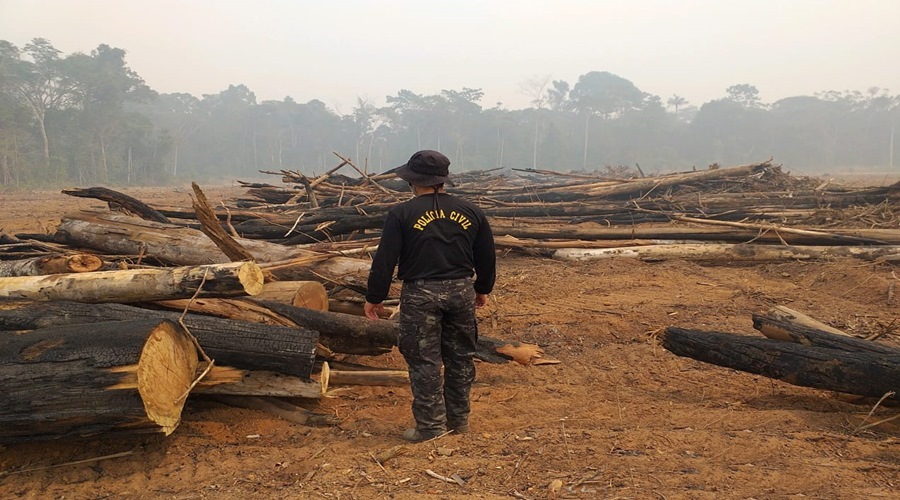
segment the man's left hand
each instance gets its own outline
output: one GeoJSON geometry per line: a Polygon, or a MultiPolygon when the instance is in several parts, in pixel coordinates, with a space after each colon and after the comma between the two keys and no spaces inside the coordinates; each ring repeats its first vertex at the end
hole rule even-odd
{"type": "Polygon", "coordinates": [[[486,294],[476,293],[475,302],[475,307],[479,309],[484,307],[487,303],[487,299],[488,295],[486,294]]]}

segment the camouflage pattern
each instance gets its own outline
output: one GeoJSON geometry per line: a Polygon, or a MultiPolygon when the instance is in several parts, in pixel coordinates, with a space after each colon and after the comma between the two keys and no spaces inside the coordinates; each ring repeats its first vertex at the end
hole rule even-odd
{"type": "Polygon", "coordinates": [[[413,400],[412,409],[417,428],[422,434],[432,436],[467,423],[470,410],[469,394],[475,375],[474,355],[477,339],[477,328],[475,312],[475,294],[472,278],[449,280],[418,280],[404,282],[401,294],[399,321],[400,331],[398,345],[408,365],[413,400]]]}

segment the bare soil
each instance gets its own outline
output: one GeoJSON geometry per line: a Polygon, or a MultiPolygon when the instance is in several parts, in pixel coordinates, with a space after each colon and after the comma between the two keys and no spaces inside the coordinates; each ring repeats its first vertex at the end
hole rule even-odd
{"type": "MultiPolygon", "coordinates": [[[[896,415],[897,408],[880,407],[868,418],[872,405],[852,404],[830,392],[804,388],[675,356],[658,346],[654,335],[669,325],[755,335],[749,315],[782,303],[856,335],[887,332],[886,341],[897,345],[898,299],[887,292],[898,279],[893,267],[852,260],[735,265],[707,265],[678,261],[650,263],[629,259],[571,263],[504,253],[498,260],[499,277],[492,304],[480,314],[482,334],[537,343],[562,364],[529,367],[480,363],[473,395],[472,433],[406,446],[399,436],[411,423],[410,394],[407,388],[347,388],[320,402],[302,403],[308,408],[337,415],[343,422],[335,427],[304,427],[259,412],[229,407],[195,398],[188,401],[181,425],[171,437],[105,438],[10,445],[0,449],[0,498],[178,498],[604,498],[898,498],[900,485],[900,424],[897,420],[857,433],[858,425],[896,415]],[[399,445],[404,453],[380,465],[373,457],[399,445]],[[447,483],[426,474],[427,469],[445,477],[457,474],[466,484],[447,483]],[[128,456],[97,461],[88,459],[130,451],[128,456]]],[[[8,233],[52,231],[64,212],[104,204],[48,192],[0,192],[0,229],[8,233]]],[[[148,203],[190,206],[190,187],[122,190],[148,203]]],[[[396,353],[357,361],[377,366],[403,368],[403,358],[396,353]]],[[[243,192],[238,187],[205,188],[211,203],[243,192]]]]}

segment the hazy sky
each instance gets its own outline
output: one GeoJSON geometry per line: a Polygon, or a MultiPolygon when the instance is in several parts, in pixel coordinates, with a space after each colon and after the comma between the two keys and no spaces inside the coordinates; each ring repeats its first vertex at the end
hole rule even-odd
{"type": "Polygon", "coordinates": [[[527,107],[529,99],[521,90],[523,82],[548,76],[574,84],[579,76],[590,71],[608,71],[628,79],[644,91],[666,98],[677,93],[696,105],[724,95],[726,87],[743,82],[756,85],[764,102],[826,90],[865,90],[875,85],[900,95],[900,0],[501,0],[487,1],[453,0],[318,0],[195,1],[187,0],[0,0],[0,37],[21,47],[34,37],[45,37],[64,53],[89,52],[102,42],[127,50],[127,64],[159,92],[187,92],[199,97],[242,82],[256,93],[258,100],[279,99],[289,95],[301,103],[317,97],[341,113],[350,113],[358,96],[383,105],[385,96],[405,88],[421,94],[437,94],[441,89],[481,88],[486,93],[481,105],[488,108],[500,101],[508,108],[527,107]]]}

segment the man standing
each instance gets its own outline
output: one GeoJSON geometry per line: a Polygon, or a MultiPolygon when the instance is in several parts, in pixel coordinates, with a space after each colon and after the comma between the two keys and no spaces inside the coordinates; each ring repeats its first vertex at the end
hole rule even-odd
{"type": "Polygon", "coordinates": [[[449,431],[467,433],[470,408],[469,391],[475,378],[474,354],[477,340],[476,308],[483,307],[493,287],[496,273],[493,235],[483,212],[476,205],[445,193],[444,184],[449,182],[449,159],[438,151],[424,150],[414,154],[406,164],[395,169],[395,173],[410,184],[415,198],[392,207],[387,216],[379,246],[374,258],[368,280],[365,309],[366,317],[377,320],[383,309],[382,301],[387,297],[395,266],[399,263],[398,278],[403,281],[400,305],[398,346],[408,365],[413,398],[412,409],[417,427],[404,431],[403,438],[414,443],[430,439],[449,431]]]}

